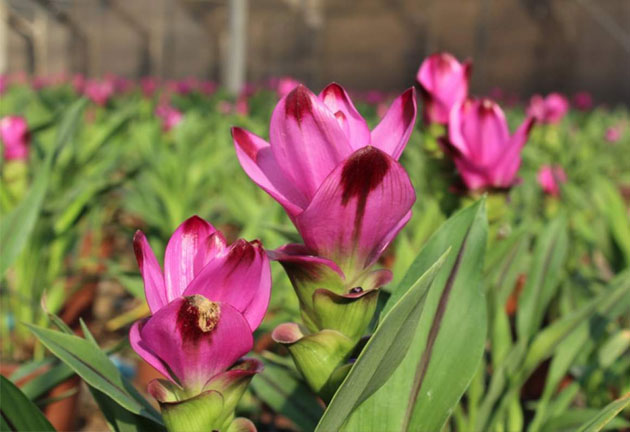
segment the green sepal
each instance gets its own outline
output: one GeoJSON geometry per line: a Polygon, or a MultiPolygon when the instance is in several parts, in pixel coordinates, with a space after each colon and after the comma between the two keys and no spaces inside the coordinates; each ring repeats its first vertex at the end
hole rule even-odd
{"type": "Polygon", "coordinates": [[[318,328],[336,330],[344,335],[355,343],[363,336],[372,319],[377,306],[379,290],[375,289],[354,294],[349,294],[341,295],[325,289],[318,289],[313,294],[313,308],[314,318],[318,328]]]}
{"type": "Polygon", "coordinates": [[[283,344],[287,347],[297,368],[304,377],[312,390],[326,400],[334,393],[334,384],[331,380],[337,369],[342,367],[352,352],[356,343],[338,331],[327,329],[311,334],[305,335],[300,327],[294,323],[285,323],[275,328],[272,336],[276,342],[283,344]]]}
{"type": "Polygon", "coordinates": [[[224,398],[220,393],[214,390],[210,390],[183,401],[171,402],[159,402],[160,407],[164,422],[169,432],[181,432],[222,430],[225,426],[219,422],[224,406],[224,398]]]}

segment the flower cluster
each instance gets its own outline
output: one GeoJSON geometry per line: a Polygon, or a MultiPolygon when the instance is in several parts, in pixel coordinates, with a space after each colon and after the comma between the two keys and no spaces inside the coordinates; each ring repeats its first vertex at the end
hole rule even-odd
{"type": "Polygon", "coordinates": [[[453,160],[464,184],[469,190],[496,189],[505,189],[511,187],[516,181],[516,175],[521,161],[520,152],[526,142],[535,119],[532,115],[528,116],[514,134],[510,134],[505,116],[499,105],[487,98],[481,99],[468,97],[468,91],[471,66],[469,62],[461,64],[450,54],[441,53],[430,56],[423,62],[416,77],[424,98],[424,123],[439,123],[447,126],[447,134],[439,139],[446,152],[453,160]]]}

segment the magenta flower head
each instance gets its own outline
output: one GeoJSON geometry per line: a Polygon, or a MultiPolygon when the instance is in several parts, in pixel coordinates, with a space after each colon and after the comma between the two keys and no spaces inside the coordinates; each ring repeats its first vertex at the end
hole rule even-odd
{"type": "Polygon", "coordinates": [[[470,75],[473,65],[468,61],[461,63],[449,53],[436,53],[424,60],[417,73],[416,80],[420,87],[424,104],[423,115],[423,120],[426,125],[436,123],[444,125],[448,123],[450,110],[467,97],[470,75]]]}
{"type": "Polygon", "coordinates": [[[561,166],[557,166],[543,165],[540,169],[537,175],[537,180],[545,193],[554,196],[558,196],[560,193],[560,185],[567,182],[567,178],[566,174],[561,166]]]}
{"type": "Polygon", "coordinates": [[[253,332],[261,323],[269,303],[271,282],[269,261],[259,241],[248,242],[241,239],[228,246],[222,234],[209,223],[195,216],[181,224],[173,234],[166,247],[163,273],[143,233],[138,231],[134,237],[134,249],[144,281],[146,298],[152,315],[146,319],[135,323],[130,330],[130,345],[141,357],[170,380],[156,380],[149,384],[149,391],[161,404],[163,414],[168,414],[172,407],[177,412],[176,403],[198,398],[219,399],[222,404],[221,413],[208,430],[224,430],[226,421],[231,421],[234,408],[249,380],[263,367],[256,359],[239,360],[253,348],[253,332]]]}
{"type": "Polygon", "coordinates": [[[567,98],[561,94],[557,93],[552,93],[545,97],[538,95],[532,96],[527,111],[528,116],[535,118],[536,122],[547,124],[554,124],[559,123],[569,110],[569,102],[567,98]]]}
{"type": "Polygon", "coordinates": [[[82,94],[84,91],[86,83],[86,80],[83,74],[74,74],[71,81],[73,89],[77,93],[82,94]]]}
{"type": "Polygon", "coordinates": [[[239,161],[249,177],[281,204],[301,235],[305,244],[290,244],[269,253],[272,259],[278,260],[287,271],[298,296],[306,329],[305,333],[294,324],[285,324],[275,330],[273,336],[276,341],[287,344],[296,363],[313,389],[324,398],[329,397],[344,374],[333,374],[342,364],[365,331],[375,310],[379,287],[391,280],[391,271],[370,269],[384,250],[410,218],[415,193],[408,176],[398,161],[412,131],[416,115],[415,90],[409,89],[396,99],[379,125],[371,132],[343,88],[337,84],[330,84],[317,96],[300,84],[279,101],[272,115],[270,129],[270,142],[240,128],[234,128],[232,132],[239,161]],[[320,349],[321,359],[315,368],[311,359],[320,349]],[[336,346],[334,353],[328,351],[331,346],[336,346]]]}
{"type": "Polygon", "coordinates": [[[606,129],[605,134],[605,140],[611,143],[615,143],[621,139],[623,128],[623,126],[624,125],[620,124],[616,126],[612,126],[606,129]]]}
{"type": "Polygon", "coordinates": [[[1,74],[0,75],[0,95],[2,95],[8,89],[9,83],[9,79],[7,75],[1,74]]]}
{"type": "Polygon", "coordinates": [[[90,80],[85,83],[84,89],[84,93],[91,101],[100,106],[105,106],[113,94],[114,92],[114,83],[110,80],[96,81],[98,80],[90,80]]]}
{"type": "Polygon", "coordinates": [[[591,93],[587,91],[580,91],[575,94],[573,98],[573,104],[576,109],[583,111],[588,111],[592,109],[593,105],[593,99],[591,93]]]}
{"type": "Polygon", "coordinates": [[[162,122],[162,128],[165,132],[169,131],[181,122],[183,118],[183,114],[178,110],[170,105],[165,103],[164,103],[155,108],[157,109],[155,111],[156,116],[160,118],[162,122]]]}
{"type": "Polygon", "coordinates": [[[147,76],[140,79],[140,87],[143,95],[146,99],[150,99],[154,94],[158,88],[159,84],[158,79],[150,76],[147,76]]]}
{"type": "Polygon", "coordinates": [[[272,82],[272,87],[274,87],[279,98],[281,98],[287,95],[299,85],[302,83],[291,77],[282,77],[272,82]]]}
{"type": "Polygon", "coordinates": [[[239,161],[249,177],[283,206],[303,238],[305,246],[313,253],[347,265],[351,260],[359,269],[371,265],[410,217],[410,209],[415,199],[413,188],[403,167],[397,162],[411,134],[416,114],[414,91],[410,88],[394,101],[384,119],[371,132],[343,88],[337,84],[330,84],[317,96],[301,85],[280,100],[273,113],[270,128],[270,143],[241,128],[233,128],[232,132],[239,161]]]}
{"type": "Polygon", "coordinates": [[[516,182],[516,175],[521,162],[520,152],[526,142],[534,122],[534,117],[528,117],[512,136],[510,134],[504,113],[498,105],[489,99],[468,99],[452,109],[448,129],[448,138],[445,149],[451,156],[466,187],[471,190],[488,189],[508,189],[516,182]]]}
{"type": "Polygon", "coordinates": [[[23,161],[28,159],[30,142],[30,134],[26,120],[20,116],[6,116],[0,120],[0,138],[3,144],[4,152],[3,151],[5,161],[14,160],[19,160],[23,161]]]}

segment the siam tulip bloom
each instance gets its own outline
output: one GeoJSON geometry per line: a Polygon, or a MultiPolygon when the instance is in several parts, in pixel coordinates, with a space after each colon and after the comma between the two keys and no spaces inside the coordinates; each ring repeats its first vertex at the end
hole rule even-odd
{"type": "Polygon", "coordinates": [[[569,110],[569,102],[566,97],[559,93],[551,93],[546,97],[536,94],[530,99],[530,103],[527,109],[528,116],[535,118],[537,122],[548,124],[554,124],[559,123],[569,110]]]}
{"type": "Polygon", "coordinates": [[[7,89],[9,85],[9,79],[6,75],[2,74],[0,74],[0,95],[2,95],[7,89]]]}
{"type": "Polygon", "coordinates": [[[75,74],[72,78],[72,85],[76,93],[82,94],[84,92],[86,81],[85,77],[81,74],[75,74]]]}
{"type": "Polygon", "coordinates": [[[238,158],[243,168],[252,179],[282,205],[302,236],[306,247],[316,254],[338,261],[347,261],[351,254],[357,267],[363,268],[374,263],[387,245],[410,217],[410,208],[416,197],[404,168],[397,162],[412,131],[416,113],[414,90],[409,89],[394,101],[388,113],[378,126],[371,132],[343,88],[337,84],[331,84],[317,96],[301,85],[279,101],[272,115],[269,142],[239,127],[232,130],[238,158]]]}
{"type": "Polygon", "coordinates": [[[617,142],[621,139],[622,131],[622,126],[621,124],[617,126],[612,126],[608,128],[607,129],[605,133],[605,138],[608,142],[613,143],[617,142]]]}
{"type": "Polygon", "coordinates": [[[452,110],[450,117],[448,139],[445,144],[446,150],[452,157],[461,177],[468,189],[475,190],[486,188],[492,188],[503,189],[511,187],[515,182],[517,173],[521,160],[520,153],[527,140],[529,133],[534,122],[534,118],[528,117],[512,136],[510,134],[504,113],[498,105],[489,99],[467,99],[452,110]]]}
{"type": "Polygon", "coordinates": [[[468,93],[469,80],[472,66],[470,62],[459,63],[455,57],[447,53],[436,53],[424,60],[416,76],[416,80],[420,86],[424,103],[423,118],[424,123],[428,125],[433,123],[448,124],[451,109],[466,98],[468,93]]]}
{"type": "Polygon", "coordinates": [[[203,81],[199,83],[199,90],[202,94],[206,95],[210,95],[214,93],[217,89],[218,86],[216,82],[212,81],[203,81]]]}
{"type": "Polygon", "coordinates": [[[291,77],[282,77],[272,82],[272,87],[275,88],[278,98],[282,98],[288,94],[299,85],[302,83],[291,77]]]}
{"type": "Polygon", "coordinates": [[[221,430],[231,421],[235,405],[250,379],[263,368],[259,361],[251,359],[238,360],[253,348],[253,332],[261,323],[269,303],[271,282],[269,261],[259,241],[248,242],[241,239],[229,246],[221,233],[201,218],[194,216],[179,226],[166,246],[163,273],[143,233],[138,231],[134,237],[134,249],[144,281],[146,298],[152,315],[148,318],[135,323],[130,330],[130,342],[133,349],[146,361],[171,381],[155,380],[149,384],[149,392],[161,403],[163,414],[171,408],[171,403],[201,398],[216,398],[219,393],[223,414],[211,424],[221,430]]]}
{"type": "Polygon", "coordinates": [[[554,196],[558,196],[560,193],[560,184],[566,183],[567,179],[566,173],[561,166],[557,166],[543,165],[537,175],[537,180],[545,193],[554,196]]]}
{"type": "Polygon", "coordinates": [[[371,131],[342,87],[332,83],[316,96],[301,84],[279,101],[272,115],[269,142],[243,129],[233,128],[232,132],[239,161],[249,177],[283,206],[302,237],[304,244],[290,244],[269,253],[271,258],[279,261],[286,270],[299,298],[305,330],[290,322],[277,327],[273,334],[274,340],[287,345],[294,360],[313,390],[326,399],[330,397],[345,374],[343,364],[367,328],[376,308],[379,288],[391,280],[390,270],[373,270],[373,266],[385,249],[410,218],[415,193],[408,176],[398,161],[412,131],[416,115],[414,89],[409,89],[394,101],[387,114],[377,127],[371,131]],[[319,359],[316,364],[312,362],[313,355],[319,359]]]}
{"type": "Polygon", "coordinates": [[[84,89],[84,93],[91,101],[100,106],[105,106],[113,94],[114,92],[114,87],[112,81],[108,80],[101,81],[93,80],[88,80],[85,84],[84,89]]]}
{"type": "Polygon", "coordinates": [[[48,78],[40,76],[37,76],[32,79],[31,84],[32,88],[35,90],[40,90],[44,88],[49,86],[51,84],[48,78]]]}
{"type": "Polygon", "coordinates": [[[4,150],[4,158],[6,161],[13,160],[27,160],[29,155],[30,135],[27,123],[23,117],[17,116],[6,116],[0,120],[0,138],[3,144],[4,150]]]}
{"type": "Polygon", "coordinates": [[[580,91],[574,95],[573,104],[578,110],[585,111],[591,110],[593,106],[593,102],[592,95],[587,91],[580,91]]]}
{"type": "Polygon", "coordinates": [[[140,86],[142,93],[145,98],[149,99],[153,96],[156,91],[158,87],[158,80],[153,77],[148,76],[140,79],[140,86]]]}
{"type": "Polygon", "coordinates": [[[163,103],[156,108],[155,113],[162,121],[162,128],[164,132],[167,132],[180,123],[183,119],[183,114],[178,110],[169,104],[163,103]]]}

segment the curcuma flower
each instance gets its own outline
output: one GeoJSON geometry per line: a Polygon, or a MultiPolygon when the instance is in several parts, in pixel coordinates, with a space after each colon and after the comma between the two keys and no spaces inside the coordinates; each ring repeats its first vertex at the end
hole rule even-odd
{"type": "Polygon", "coordinates": [[[11,160],[25,160],[29,158],[30,134],[26,120],[20,116],[6,116],[0,120],[0,136],[4,149],[4,159],[8,161],[11,160]]]}
{"type": "Polygon", "coordinates": [[[554,124],[559,123],[569,110],[569,102],[567,98],[561,94],[557,93],[552,93],[544,97],[538,94],[531,97],[527,112],[528,115],[535,118],[537,122],[548,124],[554,124]]]}
{"type": "Polygon", "coordinates": [[[167,426],[174,425],[171,429],[182,429],[189,414],[189,407],[198,404],[205,414],[212,413],[205,423],[194,423],[208,430],[225,430],[233,420],[235,406],[253,375],[262,369],[261,363],[253,359],[240,359],[253,348],[253,332],[263,319],[269,302],[271,282],[269,261],[259,241],[248,242],[240,239],[228,247],[222,234],[206,221],[196,216],[187,220],[175,231],[166,248],[163,273],[143,233],[138,231],[134,238],[134,249],[144,281],[146,298],[152,315],[148,318],[135,323],[130,330],[130,344],[136,352],[170,381],[155,380],[149,384],[149,392],[159,401],[167,426]],[[180,404],[189,401],[194,402],[186,408],[180,404]]]}
{"type": "Polygon", "coordinates": [[[410,218],[415,193],[407,174],[398,161],[412,131],[416,115],[415,90],[409,89],[396,99],[379,125],[371,132],[343,88],[332,83],[316,96],[301,84],[280,100],[273,113],[270,128],[270,143],[240,127],[232,130],[238,158],[246,174],[283,206],[303,239],[304,244],[290,244],[269,253],[271,258],[279,261],[287,272],[299,298],[305,329],[299,331],[295,324],[286,324],[276,329],[273,336],[277,341],[288,344],[292,355],[313,389],[325,397],[331,389],[329,381],[333,373],[348,356],[368,326],[376,306],[378,288],[391,280],[391,272],[371,268],[389,244],[410,218]],[[315,366],[308,355],[321,349],[325,353],[315,366]]]}
{"type": "Polygon", "coordinates": [[[420,87],[424,104],[423,113],[423,120],[426,125],[435,123],[446,125],[449,120],[449,114],[452,108],[467,97],[472,64],[468,61],[461,63],[449,53],[436,53],[424,60],[416,76],[416,80],[420,87]]]}
{"type": "Polygon", "coordinates": [[[520,152],[527,140],[534,121],[534,117],[528,117],[512,136],[510,134],[506,119],[502,110],[497,104],[488,99],[468,99],[451,110],[448,131],[448,140],[444,141],[446,151],[450,154],[465,185],[469,190],[490,189],[508,189],[516,182],[516,175],[521,162],[520,152]]]}
{"type": "Polygon", "coordinates": [[[165,133],[169,131],[179,124],[183,119],[183,114],[178,110],[169,104],[167,103],[161,103],[155,110],[155,115],[161,119],[162,129],[165,133]]]}
{"type": "Polygon", "coordinates": [[[545,193],[554,196],[558,196],[560,193],[560,185],[567,182],[567,177],[564,169],[560,166],[543,165],[540,169],[537,175],[538,182],[545,193]]]}

